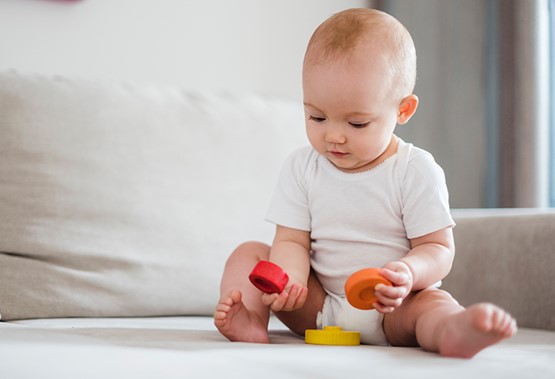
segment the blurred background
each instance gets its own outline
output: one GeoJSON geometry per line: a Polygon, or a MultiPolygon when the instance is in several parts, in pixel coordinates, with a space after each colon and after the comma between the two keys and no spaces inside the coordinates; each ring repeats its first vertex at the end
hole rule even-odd
{"type": "Polygon", "coordinates": [[[538,207],[555,206],[555,139],[553,53],[555,0],[364,0],[283,0],[279,1],[241,0],[0,0],[0,68],[27,72],[166,85],[211,91],[254,92],[302,101],[301,64],[307,41],[318,24],[335,12],[352,7],[372,7],[387,11],[404,23],[413,36],[418,54],[418,78],[415,92],[421,101],[417,114],[407,126],[399,127],[397,131],[402,138],[430,151],[445,170],[451,197],[451,206],[456,208],[507,207],[538,207]]]}

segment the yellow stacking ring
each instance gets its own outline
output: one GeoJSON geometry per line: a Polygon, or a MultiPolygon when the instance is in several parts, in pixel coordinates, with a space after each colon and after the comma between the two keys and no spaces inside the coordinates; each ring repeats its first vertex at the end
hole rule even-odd
{"type": "Polygon", "coordinates": [[[307,344],[328,345],[332,345],[353,346],[360,345],[360,333],[353,331],[343,331],[341,327],[337,326],[325,326],[323,330],[310,329],[305,331],[305,341],[307,344]]]}

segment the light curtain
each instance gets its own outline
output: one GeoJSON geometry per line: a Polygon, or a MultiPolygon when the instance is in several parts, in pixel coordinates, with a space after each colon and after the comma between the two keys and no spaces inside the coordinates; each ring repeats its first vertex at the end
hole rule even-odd
{"type": "Polygon", "coordinates": [[[488,17],[492,25],[489,29],[489,45],[492,50],[489,54],[488,75],[497,78],[489,83],[497,85],[488,89],[488,100],[495,115],[490,115],[491,121],[488,126],[491,130],[488,146],[491,150],[488,156],[490,160],[489,201],[493,206],[508,207],[543,207],[549,204],[549,76],[549,0],[494,0],[489,2],[488,17]]]}

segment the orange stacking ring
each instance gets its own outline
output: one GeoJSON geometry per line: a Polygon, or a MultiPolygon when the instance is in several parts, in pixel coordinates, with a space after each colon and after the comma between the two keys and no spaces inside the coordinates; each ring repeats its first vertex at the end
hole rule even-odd
{"type": "Polygon", "coordinates": [[[386,285],[392,285],[392,283],[381,275],[379,268],[368,268],[361,270],[354,273],[348,278],[345,284],[345,292],[347,300],[353,307],[364,310],[369,310],[374,308],[373,305],[377,300],[374,291],[374,287],[378,284],[382,283],[386,285]]]}

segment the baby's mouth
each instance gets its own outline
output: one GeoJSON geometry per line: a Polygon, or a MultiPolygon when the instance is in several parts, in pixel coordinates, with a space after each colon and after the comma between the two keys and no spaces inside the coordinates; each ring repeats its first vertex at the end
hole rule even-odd
{"type": "Polygon", "coordinates": [[[342,158],[348,155],[348,153],[337,151],[330,151],[329,153],[335,157],[340,158],[342,158]]]}

